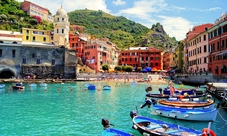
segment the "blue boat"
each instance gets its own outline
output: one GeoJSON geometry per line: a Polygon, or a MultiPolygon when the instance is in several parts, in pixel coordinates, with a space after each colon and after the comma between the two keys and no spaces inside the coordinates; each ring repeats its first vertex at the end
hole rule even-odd
{"type": "Polygon", "coordinates": [[[111,90],[111,86],[107,85],[104,85],[103,88],[103,90],[111,90]]]}
{"type": "Polygon", "coordinates": [[[131,111],[130,114],[131,117],[133,122],[133,128],[135,129],[143,135],[150,136],[164,136],[162,135],[171,136],[197,136],[202,135],[202,131],[197,130],[189,128],[166,122],[159,120],[158,120],[151,118],[146,117],[137,115],[138,114],[134,111],[131,111]]]}
{"type": "Polygon", "coordinates": [[[5,84],[0,84],[0,89],[3,89],[5,86],[5,84]]]}
{"type": "Polygon", "coordinates": [[[214,121],[216,120],[217,112],[218,112],[217,108],[211,109],[199,109],[181,108],[177,108],[169,106],[159,105],[152,105],[151,108],[152,114],[154,114],[170,118],[186,120],[203,121],[214,121]]]}
{"type": "Polygon", "coordinates": [[[88,85],[88,90],[95,90],[96,89],[95,85],[90,85],[89,87],[88,85]]]}
{"type": "Polygon", "coordinates": [[[122,130],[115,129],[110,127],[112,124],[111,125],[107,119],[102,119],[102,124],[104,128],[104,131],[102,132],[102,136],[134,136],[126,132],[120,131],[122,130]]]}

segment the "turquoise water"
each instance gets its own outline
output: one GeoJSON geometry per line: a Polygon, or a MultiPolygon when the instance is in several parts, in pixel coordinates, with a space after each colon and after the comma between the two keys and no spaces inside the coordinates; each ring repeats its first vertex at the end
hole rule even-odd
{"type": "MultiPolygon", "coordinates": [[[[96,90],[85,90],[84,86],[87,82],[68,83],[60,84],[48,84],[48,87],[39,88],[39,86],[35,87],[29,87],[25,84],[26,88],[21,92],[11,89],[9,93],[7,87],[13,84],[6,84],[5,89],[0,89],[0,136],[19,135],[64,135],[87,136],[101,136],[103,129],[101,123],[101,118],[106,118],[113,124],[115,128],[131,133],[137,136],[141,136],[137,131],[132,129],[132,123],[129,115],[130,111],[134,110],[144,102],[145,90],[146,84],[131,85],[130,83],[125,84],[123,83],[117,83],[110,81],[108,84],[112,86],[112,90],[101,90],[102,86],[107,84],[107,82],[93,82],[97,88],[96,90]]],[[[199,122],[176,120],[153,115],[152,116],[147,108],[139,109],[138,107],[139,114],[145,116],[151,117],[188,127],[200,130],[208,126],[208,122],[199,122]]],[[[220,108],[219,112],[221,116],[218,114],[216,121],[212,123],[212,130],[215,131],[218,136],[223,136],[227,135],[227,124],[223,119],[227,120],[227,112],[220,108]]],[[[166,87],[167,84],[163,84],[152,84],[153,90],[158,90],[159,87],[166,87]]],[[[176,89],[179,86],[175,85],[176,89]]],[[[183,86],[186,88],[190,86],[183,86]]]]}

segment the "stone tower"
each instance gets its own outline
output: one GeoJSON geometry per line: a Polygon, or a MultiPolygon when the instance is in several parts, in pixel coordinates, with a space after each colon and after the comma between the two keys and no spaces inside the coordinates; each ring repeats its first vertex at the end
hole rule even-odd
{"type": "Polygon", "coordinates": [[[61,7],[63,6],[61,6],[56,13],[54,20],[54,44],[57,46],[63,46],[67,48],[69,48],[69,26],[70,24],[68,20],[68,16],[66,11],[61,7]]]}

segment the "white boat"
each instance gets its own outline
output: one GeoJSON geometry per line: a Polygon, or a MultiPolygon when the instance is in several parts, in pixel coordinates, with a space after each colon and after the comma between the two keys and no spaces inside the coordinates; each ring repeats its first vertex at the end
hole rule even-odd
{"type": "Polygon", "coordinates": [[[103,90],[111,90],[111,86],[107,85],[104,85],[103,88],[103,90]]]}
{"type": "Polygon", "coordinates": [[[36,87],[38,85],[34,83],[33,83],[28,85],[31,87],[36,87]]]}
{"type": "Polygon", "coordinates": [[[3,89],[5,86],[5,84],[0,84],[0,89],[3,89]]]}
{"type": "Polygon", "coordinates": [[[24,89],[24,87],[23,83],[17,83],[14,85],[12,85],[12,88],[15,89],[24,89]]]}
{"type": "Polygon", "coordinates": [[[46,87],[48,85],[45,83],[41,83],[40,86],[42,87],[46,87]]]}
{"type": "Polygon", "coordinates": [[[169,106],[159,105],[152,105],[150,109],[151,109],[152,113],[153,114],[170,118],[180,119],[185,120],[204,121],[215,121],[217,114],[217,108],[211,109],[200,109],[182,108],[178,108],[169,106]]]}

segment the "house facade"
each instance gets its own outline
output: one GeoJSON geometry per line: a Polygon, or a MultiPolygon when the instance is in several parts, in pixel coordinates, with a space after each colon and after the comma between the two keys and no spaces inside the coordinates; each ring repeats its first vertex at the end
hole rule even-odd
{"type": "Polygon", "coordinates": [[[130,47],[129,49],[120,51],[119,60],[119,65],[126,66],[126,65],[131,66],[132,66],[136,71],[138,67],[144,68],[147,67],[151,67],[153,71],[158,70],[162,70],[161,53],[163,51],[150,47],[130,47]]]}
{"type": "Polygon", "coordinates": [[[48,22],[53,22],[54,20],[54,18],[49,14],[49,10],[36,4],[31,2],[28,0],[24,0],[24,2],[22,2],[21,7],[21,9],[27,13],[27,15],[32,16],[30,17],[34,16],[38,16],[43,20],[50,21],[48,22]]]}
{"type": "Polygon", "coordinates": [[[212,27],[208,30],[209,48],[209,55],[208,70],[213,73],[214,76],[221,76],[219,77],[227,76],[227,37],[227,13],[223,13],[221,17],[215,21],[215,23],[213,27],[212,27]]]}

